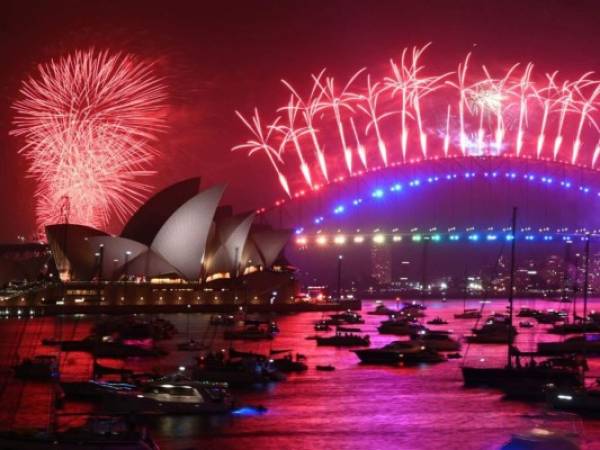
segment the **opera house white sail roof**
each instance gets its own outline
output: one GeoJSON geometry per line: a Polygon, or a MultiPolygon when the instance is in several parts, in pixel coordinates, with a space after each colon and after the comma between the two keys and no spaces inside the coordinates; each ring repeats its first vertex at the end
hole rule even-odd
{"type": "Polygon", "coordinates": [[[216,274],[229,278],[243,274],[248,266],[270,268],[281,253],[292,233],[288,230],[274,230],[267,226],[253,224],[255,213],[233,214],[230,207],[218,207],[225,189],[225,185],[217,185],[199,192],[200,178],[193,178],[173,185],[157,193],[141,206],[124,227],[121,236],[111,236],[102,231],[76,224],[59,224],[46,226],[48,240],[56,266],[62,278],[83,281],[99,278],[106,280],[115,280],[125,276],[137,276],[147,278],[170,276],[192,281],[204,280],[216,274]]]}

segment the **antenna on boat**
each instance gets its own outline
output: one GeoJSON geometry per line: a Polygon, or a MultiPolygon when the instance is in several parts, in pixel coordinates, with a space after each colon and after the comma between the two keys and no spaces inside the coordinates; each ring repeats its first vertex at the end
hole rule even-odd
{"type": "Polygon", "coordinates": [[[512,349],[513,327],[513,311],[514,289],[515,267],[515,257],[516,237],[517,207],[513,207],[511,230],[511,248],[510,271],[509,291],[508,295],[509,307],[509,317],[508,340],[508,367],[512,369],[512,349]]]}

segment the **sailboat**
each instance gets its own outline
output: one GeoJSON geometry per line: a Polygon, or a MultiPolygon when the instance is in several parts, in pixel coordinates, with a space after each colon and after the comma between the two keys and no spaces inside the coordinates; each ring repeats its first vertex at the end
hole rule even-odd
{"type": "MultiPolygon", "coordinates": [[[[600,416],[600,389],[588,387],[583,383],[579,386],[557,386],[549,390],[547,399],[549,404],[556,409],[564,410],[578,413],[582,415],[591,416],[600,416]]],[[[587,317],[587,305],[589,290],[589,261],[591,236],[588,235],[586,240],[585,251],[584,294],[584,321],[587,317]]],[[[584,326],[582,338],[581,352],[584,358],[588,349],[586,345],[588,336],[584,326]]]]}
{"type": "Polygon", "coordinates": [[[478,319],[482,317],[482,313],[480,309],[474,308],[467,308],[468,285],[467,280],[467,266],[465,266],[465,270],[464,279],[465,286],[463,294],[463,313],[454,314],[454,319],[478,319]]]}
{"type": "Polygon", "coordinates": [[[201,342],[195,340],[191,338],[190,329],[190,314],[189,310],[191,306],[188,304],[188,310],[186,313],[186,328],[187,340],[181,343],[177,344],[177,349],[180,351],[197,351],[204,350],[208,347],[201,342]]]}
{"type": "Polygon", "coordinates": [[[507,364],[502,367],[477,367],[465,366],[461,368],[465,387],[479,387],[483,386],[503,389],[510,396],[520,397],[524,395],[538,397],[548,383],[557,386],[581,386],[581,379],[577,365],[569,364],[563,364],[555,360],[547,360],[539,363],[534,360],[536,354],[532,353],[525,354],[518,351],[512,344],[514,287],[515,275],[516,236],[517,208],[515,207],[512,214],[511,233],[510,279],[509,283],[508,304],[508,327],[509,333],[507,345],[507,364]],[[521,363],[521,357],[531,357],[529,362],[523,365],[521,363]]]}

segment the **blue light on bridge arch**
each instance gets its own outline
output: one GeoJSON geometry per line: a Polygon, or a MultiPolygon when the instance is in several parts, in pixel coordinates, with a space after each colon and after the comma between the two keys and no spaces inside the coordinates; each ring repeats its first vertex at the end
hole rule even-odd
{"type": "Polygon", "coordinates": [[[479,241],[479,235],[477,234],[470,234],[468,237],[468,239],[471,241],[475,241],[473,242],[479,241]]]}
{"type": "Polygon", "coordinates": [[[380,188],[379,188],[375,190],[371,193],[372,197],[378,199],[383,198],[384,194],[384,190],[380,188]]]}
{"type": "Polygon", "coordinates": [[[456,234],[452,234],[449,236],[449,240],[452,241],[458,241],[460,239],[460,235],[456,234]]]}
{"type": "MultiPolygon", "coordinates": [[[[518,178],[529,183],[553,184],[555,180],[551,177],[538,175],[530,173],[519,173],[515,171],[508,171],[503,173],[505,177],[512,180],[518,178]]],[[[399,192],[403,190],[404,185],[399,182],[395,182],[387,187],[381,187],[377,188],[371,192],[371,197],[376,200],[384,198],[386,192],[399,192]]],[[[440,180],[446,180],[451,181],[460,177],[455,173],[448,173],[443,176],[428,176],[425,180],[430,184],[440,180]]],[[[333,214],[338,215],[346,212],[346,208],[343,204],[338,204],[331,210],[333,214]]],[[[421,179],[415,178],[407,182],[407,185],[412,188],[421,186],[421,179]]],[[[588,186],[579,185],[575,187],[583,194],[588,194],[592,189],[588,186]]],[[[570,189],[573,185],[571,181],[565,179],[560,182],[560,186],[566,189],[570,189]]],[[[464,178],[471,179],[476,178],[477,172],[464,172],[464,178]]],[[[314,219],[314,225],[319,225],[323,223],[326,218],[319,216],[314,219]]],[[[486,174],[494,179],[501,173],[495,172],[481,172],[482,175],[486,174]]],[[[363,203],[363,198],[357,198],[352,201],[352,205],[357,206],[363,203]]],[[[596,196],[600,198],[600,191],[598,191],[596,196]]],[[[540,240],[544,237],[540,235],[540,240]]]]}

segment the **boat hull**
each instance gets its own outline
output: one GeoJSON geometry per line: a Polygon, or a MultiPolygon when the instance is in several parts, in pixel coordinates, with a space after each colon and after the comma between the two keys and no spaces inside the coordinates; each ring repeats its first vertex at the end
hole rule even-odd
{"type": "Polygon", "coordinates": [[[564,370],[552,370],[533,368],[529,369],[503,368],[492,368],[462,367],[462,373],[465,387],[479,387],[508,388],[519,386],[527,386],[532,389],[543,389],[545,385],[552,384],[559,386],[572,386],[580,383],[577,373],[564,370]]]}

